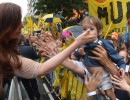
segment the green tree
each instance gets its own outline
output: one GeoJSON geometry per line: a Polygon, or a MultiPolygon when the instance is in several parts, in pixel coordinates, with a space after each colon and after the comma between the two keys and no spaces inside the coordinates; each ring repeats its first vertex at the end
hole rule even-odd
{"type": "Polygon", "coordinates": [[[83,9],[87,9],[87,4],[83,1],[85,0],[38,0],[38,1],[34,6],[35,9],[40,10],[44,13],[55,13],[62,12],[62,16],[70,18],[72,16],[73,16],[72,10],[73,8],[77,10],[83,9]]]}

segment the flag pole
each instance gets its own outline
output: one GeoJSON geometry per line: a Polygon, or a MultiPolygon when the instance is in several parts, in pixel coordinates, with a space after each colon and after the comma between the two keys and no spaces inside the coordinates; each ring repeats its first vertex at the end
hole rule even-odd
{"type": "Polygon", "coordinates": [[[111,22],[107,31],[104,38],[105,40],[107,36],[112,24],[112,22],[111,22]]]}

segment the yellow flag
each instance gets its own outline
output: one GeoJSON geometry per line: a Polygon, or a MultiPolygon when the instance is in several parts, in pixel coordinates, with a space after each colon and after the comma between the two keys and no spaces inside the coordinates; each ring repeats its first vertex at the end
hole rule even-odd
{"type": "Polygon", "coordinates": [[[38,29],[41,23],[42,14],[40,13],[38,20],[37,28],[38,26],[38,29]]]}
{"type": "Polygon", "coordinates": [[[28,32],[27,25],[24,25],[24,27],[23,31],[25,35],[29,33],[28,32]]]}
{"type": "Polygon", "coordinates": [[[38,30],[38,28],[35,22],[33,25],[34,26],[34,30],[38,30]]]}
{"type": "Polygon", "coordinates": [[[83,93],[84,94],[86,94],[87,93],[86,88],[83,84],[83,83],[79,81],[77,77],[74,76],[76,75],[73,75],[71,71],[69,71],[68,76],[69,76],[68,81],[68,90],[69,96],[68,96],[70,100],[86,100],[87,99],[83,99],[83,93]],[[81,99],[81,98],[82,98],[82,99],[81,99]]]}
{"type": "Polygon", "coordinates": [[[130,5],[130,0],[106,0],[102,3],[100,3],[94,0],[88,0],[88,5],[90,12],[89,10],[89,15],[91,16],[95,16],[101,19],[102,22],[104,27],[103,26],[103,31],[102,35],[105,36],[107,32],[107,36],[111,36],[112,31],[113,32],[117,32],[119,34],[126,32],[125,31],[127,19],[130,18],[130,13],[129,15],[130,10],[129,3],[130,5]],[[110,28],[109,30],[109,26],[111,26],[110,28]]]}

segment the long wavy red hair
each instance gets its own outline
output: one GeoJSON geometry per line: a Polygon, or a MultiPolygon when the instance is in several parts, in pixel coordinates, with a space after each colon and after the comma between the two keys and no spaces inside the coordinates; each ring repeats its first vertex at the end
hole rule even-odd
{"type": "Polygon", "coordinates": [[[17,45],[17,39],[10,39],[11,36],[14,31],[15,33],[15,31],[21,23],[21,10],[20,6],[17,5],[12,3],[1,3],[0,6],[0,100],[1,100],[2,96],[2,91],[3,87],[2,89],[3,80],[9,78],[13,76],[14,72],[13,73],[13,68],[20,68],[21,66],[21,64],[18,58],[18,52],[16,48],[13,47],[16,45],[17,45]],[[15,62],[12,62],[13,61],[15,62]]]}

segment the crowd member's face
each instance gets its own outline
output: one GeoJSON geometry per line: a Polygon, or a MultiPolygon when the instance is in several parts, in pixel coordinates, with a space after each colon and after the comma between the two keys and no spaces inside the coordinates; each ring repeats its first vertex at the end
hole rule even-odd
{"type": "Polygon", "coordinates": [[[123,57],[125,62],[126,64],[128,60],[127,57],[127,52],[123,50],[119,52],[119,55],[123,57]]]}
{"type": "Polygon", "coordinates": [[[12,32],[11,39],[18,39],[21,33],[21,31],[23,27],[23,23],[21,21],[21,23],[13,33],[12,32]]]}
{"type": "Polygon", "coordinates": [[[97,29],[93,24],[92,22],[85,22],[82,24],[83,28],[83,32],[87,31],[89,28],[90,30],[89,34],[95,34],[98,38],[98,33],[97,29]]]}

